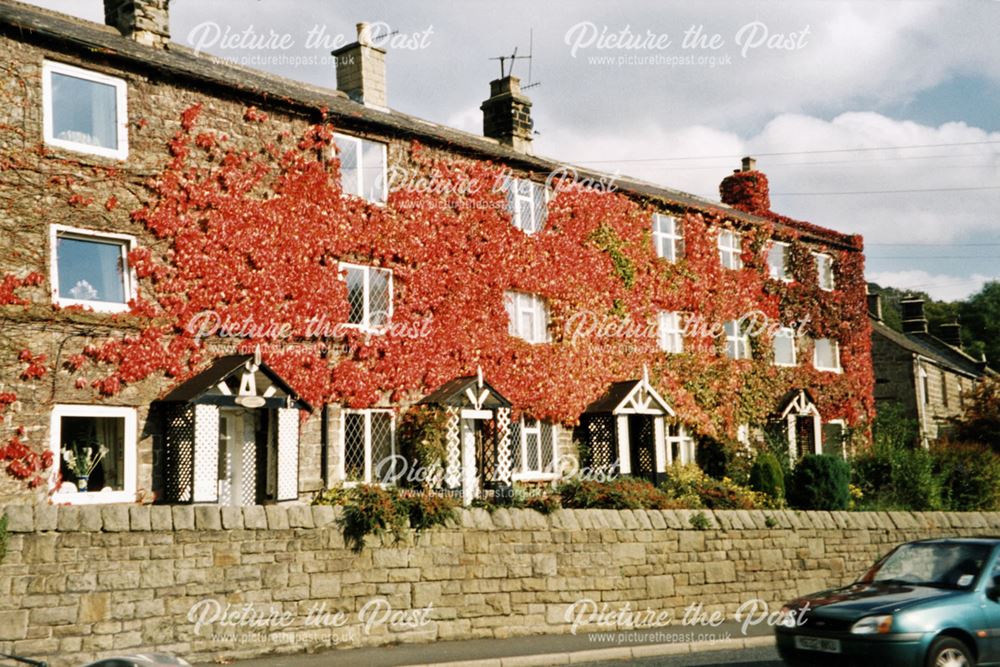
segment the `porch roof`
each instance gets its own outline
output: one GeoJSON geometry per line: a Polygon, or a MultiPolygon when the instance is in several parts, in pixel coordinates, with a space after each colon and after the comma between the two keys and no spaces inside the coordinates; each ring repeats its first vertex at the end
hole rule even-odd
{"type": "Polygon", "coordinates": [[[647,403],[654,404],[664,414],[673,416],[674,412],[667,402],[660,396],[644,377],[640,379],[615,382],[609,386],[608,390],[600,397],[593,402],[584,410],[584,414],[596,414],[605,413],[616,414],[633,411],[626,409],[626,404],[640,393],[645,392],[648,397],[647,403]]]}
{"type": "Polygon", "coordinates": [[[513,407],[511,402],[498,392],[487,382],[482,380],[477,376],[463,376],[447,382],[419,401],[419,404],[430,405],[464,406],[477,401],[470,401],[470,389],[472,395],[478,398],[484,390],[489,392],[478,408],[484,409],[507,408],[513,407]]]}
{"type": "MultiPolygon", "coordinates": [[[[163,402],[196,402],[228,378],[246,367],[247,362],[253,362],[255,357],[251,353],[241,355],[227,355],[215,359],[209,367],[175,387],[159,400],[163,402]]],[[[270,382],[283,392],[301,409],[312,411],[312,406],[300,398],[294,390],[272,369],[264,363],[258,363],[257,371],[264,374],[270,382]]]]}

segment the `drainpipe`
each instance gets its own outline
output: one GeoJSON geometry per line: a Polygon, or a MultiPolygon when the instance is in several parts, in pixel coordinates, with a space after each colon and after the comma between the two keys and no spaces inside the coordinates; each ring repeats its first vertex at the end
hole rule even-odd
{"type": "Polygon", "coordinates": [[[329,425],[328,404],[323,404],[321,412],[321,478],[324,491],[329,488],[329,474],[328,470],[329,452],[329,425]]]}

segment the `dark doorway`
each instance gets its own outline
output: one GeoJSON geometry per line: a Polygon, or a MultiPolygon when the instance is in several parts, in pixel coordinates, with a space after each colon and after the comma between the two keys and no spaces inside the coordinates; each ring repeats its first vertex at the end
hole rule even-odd
{"type": "Polygon", "coordinates": [[[631,475],[643,478],[655,483],[656,479],[655,456],[655,442],[654,419],[651,415],[628,415],[629,441],[631,453],[631,475]]]}
{"type": "Polygon", "coordinates": [[[796,440],[797,458],[800,460],[808,454],[814,454],[816,451],[816,446],[814,427],[814,420],[812,416],[796,416],[796,440]]]}

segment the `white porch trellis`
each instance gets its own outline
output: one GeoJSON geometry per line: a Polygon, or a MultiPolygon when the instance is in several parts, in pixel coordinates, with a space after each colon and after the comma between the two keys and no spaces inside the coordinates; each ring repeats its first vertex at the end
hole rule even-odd
{"type": "Polygon", "coordinates": [[[821,416],[810,395],[806,390],[796,390],[786,395],[781,404],[782,408],[778,415],[778,420],[785,428],[791,462],[797,461],[803,455],[807,453],[822,454],[822,423],[821,416]],[[799,444],[803,441],[812,443],[813,452],[799,452],[799,444]],[[800,434],[801,422],[808,422],[808,432],[800,434]]]}

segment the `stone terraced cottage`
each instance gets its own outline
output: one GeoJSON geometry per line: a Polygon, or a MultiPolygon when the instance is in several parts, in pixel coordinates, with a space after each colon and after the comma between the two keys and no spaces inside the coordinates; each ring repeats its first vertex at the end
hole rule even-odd
{"type": "Polygon", "coordinates": [[[0,452],[12,479],[0,483],[3,502],[32,502],[49,495],[55,503],[165,502],[246,505],[307,500],[327,486],[384,480],[382,463],[403,451],[401,429],[409,408],[438,416],[445,443],[433,482],[464,498],[562,477],[572,466],[655,478],[674,464],[700,462],[712,448],[749,449],[776,433],[794,459],[810,452],[844,452],[865,435],[873,411],[870,348],[861,239],[771,213],[766,179],[749,157],[721,186],[723,204],[647,183],[574,168],[532,154],[531,103],[512,74],[490,82],[482,137],[456,131],[388,108],[384,51],[362,23],[356,42],[337,51],[337,90],[322,89],[224,63],[170,41],[167,0],[105,0],[107,25],[99,25],[7,0],[0,0],[0,62],[4,63],[0,125],[0,452]],[[92,471],[70,461],[104,450],[92,471]],[[486,193],[469,186],[486,177],[496,181],[486,193]],[[648,321],[640,336],[621,332],[648,321]]]}

